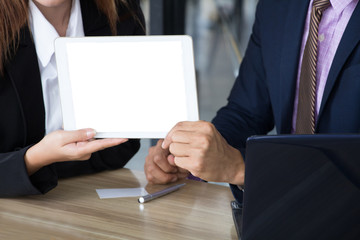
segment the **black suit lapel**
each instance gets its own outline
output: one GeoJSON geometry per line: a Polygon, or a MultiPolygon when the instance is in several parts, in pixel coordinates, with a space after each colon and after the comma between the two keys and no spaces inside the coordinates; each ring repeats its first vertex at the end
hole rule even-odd
{"type": "Polygon", "coordinates": [[[282,106],[281,118],[282,124],[280,124],[281,128],[277,130],[281,133],[289,133],[291,129],[293,110],[295,95],[296,83],[302,38],[305,24],[307,10],[310,1],[298,0],[296,1],[289,1],[288,5],[287,16],[283,36],[281,53],[280,72],[280,86],[279,86],[281,98],[282,106]]]}
{"type": "Polygon", "coordinates": [[[323,96],[319,113],[319,120],[321,117],[322,113],[336,82],[338,77],[346,62],[360,40],[360,23],[359,25],[360,17],[360,4],[358,4],[354,11],[345,30],[342,38],[340,42],[330,69],[323,96]]]}
{"type": "Polygon", "coordinates": [[[16,90],[23,114],[25,123],[25,140],[26,144],[37,142],[42,139],[45,133],[45,112],[44,107],[41,81],[37,57],[35,47],[32,40],[29,29],[26,25],[21,31],[21,38],[16,55],[5,67],[7,73],[13,83],[14,87],[16,90]]]}

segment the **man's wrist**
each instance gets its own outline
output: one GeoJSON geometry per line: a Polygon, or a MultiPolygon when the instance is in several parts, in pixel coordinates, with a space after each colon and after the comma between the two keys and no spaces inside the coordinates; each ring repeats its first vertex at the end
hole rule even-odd
{"type": "Polygon", "coordinates": [[[229,183],[239,186],[243,186],[244,185],[245,169],[245,165],[241,152],[237,149],[233,148],[234,152],[234,160],[235,166],[233,169],[234,172],[233,177],[229,183]]]}

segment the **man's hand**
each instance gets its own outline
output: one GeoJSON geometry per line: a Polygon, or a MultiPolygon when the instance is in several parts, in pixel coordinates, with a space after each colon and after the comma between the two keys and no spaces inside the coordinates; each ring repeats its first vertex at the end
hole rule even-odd
{"type": "Polygon", "coordinates": [[[168,150],[174,157],[174,162],[176,166],[186,169],[196,176],[207,181],[226,182],[238,185],[242,185],[244,182],[245,165],[241,153],[236,149],[231,147],[211,123],[203,121],[198,121],[196,122],[180,122],[170,131],[164,140],[162,147],[164,150],[168,150]]]}
{"type": "Polygon", "coordinates": [[[159,140],[156,146],[151,147],[145,161],[144,169],[148,182],[152,184],[165,184],[170,182],[174,182],[187,177],[189,173],[188,171],[181,169],[174,164],[174,159],[172,155],[168,151],[161,148],[163,140],[159,140]]]}

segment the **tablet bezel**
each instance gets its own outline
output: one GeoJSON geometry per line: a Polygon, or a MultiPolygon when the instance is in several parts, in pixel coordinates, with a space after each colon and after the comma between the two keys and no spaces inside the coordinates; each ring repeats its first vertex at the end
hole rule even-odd
{"type": "MultiPolygon", "coordinates": [[[[64,130],[77,130],[73,100],[73,90],[71,86],[71,81],[76,81],[76,79],[70,79],[69,70],[69,63],[67,49],[67,45],[73,43],[97,43],[126,42],[150,42],[154,41],[159,43],[173,41],[181,42],[182,50],[182,57],[184,80],[186,99],[186,104],[187,117],[184,116],[184,119],[179,119],[179,121],[195,121],[199,120],[196,84],[193,50],[193,46],[191,37],[186,35],[177,35],[175,36],[124,36],[102,37],[86,37],[76,38],[60,37],[55,40],[55,54],[57,63],[59,87],[62,110],[64,130]]],[[[164,138],[170,129],[164,129],[161,131],[151,131],[151,128],[147,131],[128,131],[120,130],[120,126],[119,129],[114,129],[114,131],[105,132],[96,130],[97,131],[96,138],[164,138]]],[[[161,104],[155,107],[161,108],[161,104]]],[[[139,55],[143,53],[135,53],[139,55]]],[[[146,116],[144,116],[144,120],[146,120],[146,116]]],[[[93,126],[87,126],[91,128],[93,126]]]]}

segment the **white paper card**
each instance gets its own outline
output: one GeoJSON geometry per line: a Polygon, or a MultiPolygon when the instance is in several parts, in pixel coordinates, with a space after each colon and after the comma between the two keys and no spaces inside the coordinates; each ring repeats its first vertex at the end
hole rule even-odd
{"type": "Polygon", "coordinates": [[[100,199],[116,198],[129,197],[137,197],[146,195],[149,193],[144,189],[146,188],[115,188],[113,189],[96,189],[96,191],[100,199]]]}

